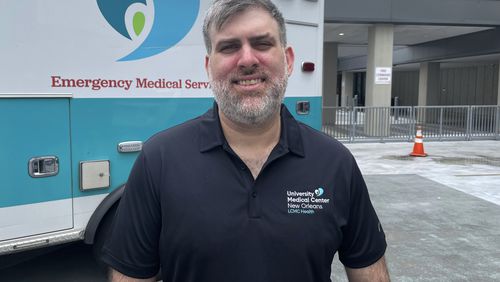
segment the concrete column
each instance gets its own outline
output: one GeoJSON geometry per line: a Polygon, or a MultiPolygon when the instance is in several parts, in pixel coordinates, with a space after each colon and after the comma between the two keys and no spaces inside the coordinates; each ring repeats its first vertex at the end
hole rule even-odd
{"type": "Polygon", "coordinates": [[[497,110],[496,126],[497,140],[500,140],[500,61],[499,62],[498,81],[497,100],[497,104],[499,107],[497,110]]]}
{"type": "Polygon", "coordinates": [[[365,106],[390,106],[391,100],[391,83],[387,84],[383,84],[375,81],[376,69],[381,67],[386,68],[392,68],[393,56],[393,25],[385,24],[377,24],[369,27],[368,46],[367,68],[366,85],[365,106]]]}
{"type": "MultiPolygon", "coordinates": [[[[392,72],[393,52],[393,25],[387,24],[377,24],[370,27],[368,33],[368,48],[366,85],[365,106],[389,107],[391,104],[392,72]],[[388,69],[376,70],[379,68],[389,68],[390,77],[386,75],[389,73],[384,71],[388,69]],[[384,77],[390,79],[383,80],[384,77]]],[[[370,109],[365,112],[365,123],[364,130],[366,135],[371,136],[388,136],[390,132],[390,111],[378,109],[370,109]]]]}
{"type": "Polygon", "coordinates": [[[500,107],[500,62],[499,60],[499,64],[498,79],[498,83],[497,98],[497,105],[499,105],[500,107]]]}
{"type": "Polygon", "coordinates": [[[439,90],[440,82],[440,64],[435,62],[429,63],[430,62],[420,63],[419,81],[418,96],[418,106],[437,105],[439,100],[440,88],[439,90]]]}
{"type": "Polygon", "coordinates": [[[350,106],[352,103],[353,87],[353,77],[354,77],[352,72],[348,72],[344,71],[342,74],[341,96],[341,106],[343,107],[350,106]]]}
{"type": "MultiPolygon", "coordinates": [[[[326,42],[324,43],[323,58],[323,92],[322,97],[323,103],[323,107],[334,107],[338,106],[337,91],[337,78],[338,62],[337,64],[338,56],[338,48],[337,43],[326,42]]],[[[323,109],[323,124],[328,124],[334,122],[334,111],[330,109],[323,109]]]]}
{"type": "MultiPolygon", "coordinates": [[[[439,104],[440,86],[440,64],[433,62],[425,62],[420,64],[419,78],[418,97],[418,106],[437,105],[439,104]]],[[[419,112],[418,117],[417,123],[421,124],[425,124],[428,122],[436,122],[435,120],[431,120],[436,118],[424,109],[419,112]]]]}

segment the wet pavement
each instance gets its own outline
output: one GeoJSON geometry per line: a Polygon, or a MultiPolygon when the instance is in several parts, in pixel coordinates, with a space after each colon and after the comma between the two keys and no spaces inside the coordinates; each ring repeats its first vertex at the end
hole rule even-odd
{"type": "MultiPolygon", "coordinates": [[[[463,141],[461,142],[425,142],[424,147],[428,157],[408,157],[413,147],[413,143],[394,143],[346,144],[356,158],[365,178],[374,205],[384,227],[389,245],[386,254],[388,264],[393,281],[500,281],[500,141],[463,141]]],[[[347,281],[341,265],[336,259],[332,268],[332,281],[347,281]]]]}
{"type": "Polygon", "coordinates": [[[424,142],[424,149],[428,157],[408,157],[413,148],[413,143],[393,143],[345,144],[355,156],[362,173],[367,175],[388,174],[417,174],[452,188],[496,204],[500,206],[500,141],[460,141],[456,142],[424,142]]]}

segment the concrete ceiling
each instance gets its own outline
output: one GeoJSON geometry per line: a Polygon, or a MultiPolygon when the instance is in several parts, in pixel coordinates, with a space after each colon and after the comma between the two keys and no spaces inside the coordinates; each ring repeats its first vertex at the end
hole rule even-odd
{"type": "MultiPolygon", "coordinates": [[[[458,36],[490,29],[491,27],[450,26],[405,25],[394,25],[394,46],[395,50],[409,46],[441,39],[458,36]]],[[[368,28],[372,25],[368,24],[329,23],[325,23],[324,34],[324,42],[334,42],[338,43],[338,54],[339,58],[347,58],[367,55],[368,28]]],[[[498,55],[493,57],[488,57],[488,59],[497,59],[498,55]]]]}

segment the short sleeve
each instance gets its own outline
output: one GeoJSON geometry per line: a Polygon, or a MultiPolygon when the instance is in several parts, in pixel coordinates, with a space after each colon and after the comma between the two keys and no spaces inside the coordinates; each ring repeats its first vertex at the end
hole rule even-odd
{"type": "Polygon", "coordinates": [[[387,246],[384,232],[371,202],[366,185],[359,169],[354,160],[353,165],[349,197],[350,206],[349,209],[349,216],[347,225],[342,228],[343,236],[343,240],[339,249],[339,260],[346,266],[352,268],[361,268],[366,267],[374,263],[384,255],[387,246]]]}
{"type": "Polygon", "coordinates": [[[159,256],[158,249],[161,226],[161,211],[159,203],[159,195],[155,189],[158,185],[154,181],[143,151],[138,157],[132,169],[116,214],[111,235],[107,240],[103,248],[102,258],[104,262],[114,269],[127,276],[138,278],[149,278],[155,276],[159,270],[159,256]]]}

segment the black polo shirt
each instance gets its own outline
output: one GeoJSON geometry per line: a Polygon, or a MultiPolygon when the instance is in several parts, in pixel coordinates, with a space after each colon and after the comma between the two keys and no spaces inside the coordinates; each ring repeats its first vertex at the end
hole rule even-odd
{"type": "Polygon", "coordinates": [[[370,201],[366,186],[353,157],[343,145],[331,138],[295,120],[283,105],[281,112],[281,133],[279,143],[273,150],[258,177],[254,180],[250,171],[229,146],[223,135],[216,106],[202,116],[157,134],[146,143],[131,172],[117,215],[112,236],[104,247],[103,260],[113,268],[128,276],[139,278],[153,277],[161,267],[164,282],[243,281],[253,282],[278,281],[316,282],[329,281],[333,256],[338,250],[340,260],[347,266],[354,268],[369,266],[383,256],[386,246],[385,237],[370,201]]]}

